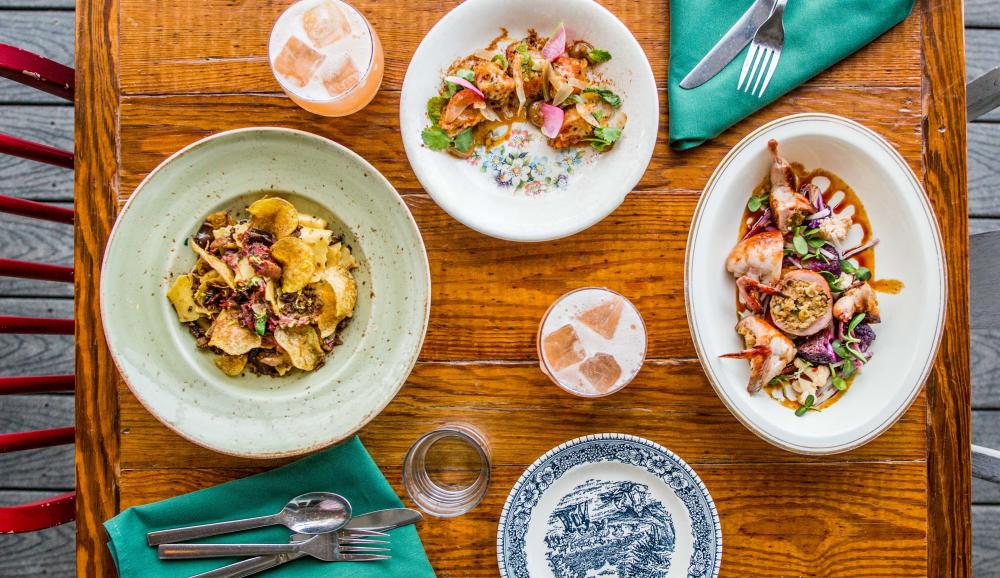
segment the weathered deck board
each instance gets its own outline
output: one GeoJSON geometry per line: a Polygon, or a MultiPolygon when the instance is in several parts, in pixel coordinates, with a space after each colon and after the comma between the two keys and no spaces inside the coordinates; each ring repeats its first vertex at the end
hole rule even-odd
{"type": "MultiPolygon", "coordinates": [[[[29,161],[5,155],[0,155],[0,194],[31,199],[70,202],[73,198],[73,177],[71,171],[61,168],[29,161]]],[[[69,150],[73,150],[73,107],[60,106],[18,105],[14,106],[0,106],[0,132],[41,143],[69,150]]]]}
{"type": "MultiPolygon", "coordinates": [[[[60,265],[72,265],[73,257],[73,227],[68,225],[19,217],[0,213],[0,257],[5,258],[60,265]]],[[[73,291],[72,284],[0,277],[0,297],[72,297],[73,291]]],[[[70,203],[57,203],[58,206],[71,207],[70,203]]]]}

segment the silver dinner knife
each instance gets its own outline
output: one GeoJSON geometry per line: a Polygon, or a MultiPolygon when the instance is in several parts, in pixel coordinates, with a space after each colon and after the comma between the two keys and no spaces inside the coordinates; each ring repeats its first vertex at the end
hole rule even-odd
{"type": "Polygon", "coordinates": [[[770,14],[776,0],[756,0],[753,4],[680,83],[680,88],[689,89],[702,85],[717,74],[737,56],[749,43],[754,35],[770,14]]]}

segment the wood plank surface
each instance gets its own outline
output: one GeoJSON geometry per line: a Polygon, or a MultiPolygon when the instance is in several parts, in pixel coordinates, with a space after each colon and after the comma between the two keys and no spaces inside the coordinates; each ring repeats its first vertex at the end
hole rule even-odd
{"type": "MultiPolygon", "coordinates": [[[[7,155],[0,155],[0,194],[42,201],[73,202],[73,173],[65,169],[26,160],[7,155]]],[[[0,132],[39,143],[73,151],[73,108],[63,106],[35,106],[0,106],[0,132]]]]}
{"type": "MultiPolygon", "coordinates": [[[[0,213],[0,257],[28,261],[60,265],[72,265],[73,257],[73,227],[69,225],[31,219],[0,213]]],[[[30,280],[5,277],[0,277],[0,297],[73,297],[73,284],[30,280]]],[[[55,203],[59,206],[71,208],[70,203],[55,203]]]]}
{"type": "MultiPolygon", "coordinates": [[[[960,6],[926,0],[906,22],[860,52],[703,147],[682,155],[665,148],[666,112],[652,165],[635,192],[615,213],[593,229],[563,241],[526,247],[484,238],[455,223],[423,193],[402,153],[397,113],[401,79],[416,43],[453,2],[359,2],[390,49],[384,88],[367,110],[344,119],[328,120],[303,113],[278,94],[262,52],[264,37],[283,1],[180,0],[153,5],[146,0],[84,0],[78,22],[78,56],[107,86],[90,85],[85,92],[98,101],[94,112],[78,113],[86,127],[100,127],[100,118],[120,121],[119,147],[105,129],[76,147],[86,155],[88,177],[76,180],[103,193],[87,208],[91,221],[77,227],[77,264],[93,274],[115,201],[121,203],[145,174],[175,149],[222,129],[265,124],[302,128],[345,143],[363,154],[399,188],[422,230],[431,260],[434,308],[422,360],[395,401],[360,435],[398,491],[401,455],[416,436],[444,420],[460,417],[484,428],[495,449],[494,483],[486,502],[474,512],[451,521],[432,521],[422,531],[432,561],[443,575],[496,576],[493,548],[496,519],[509,487],[527,464],[552,446],[583,433],[624,429],[667,445],[696,466],[719,504],[726,544],[724,576],[968,576],[970,565],[967,461],[960,459],[969,435],[967,326],[966,200],[949,198],[947,191],[964,191],[964,118],[958,110],[962,99],[960,6]],[[804,458],[772,448],[749,433],[719,403],[693,356],[678,283],[687,227],[699,191],[722,156],[738,139],[766,120],[813,109],[854,117],[888,137],[923,177],[942,217],[951,268],[949,326],[959,333],[948,338],[927,389],[901,421],[879,439],[852,453],[826,458],[804,458]],[[592,282],[621,290],[636,302],[649,325],[651,362],[624,394],[603,400],[566,402],[566,396],[547,382],[535,366],[534,329],[546,305],[567,289],[592,282]],[[840,499],[819,502],[797,490],[803,487],[840,499]]],[[[78,446],[79,486],[93,497],[82,513],[80,574],[102,575],[108,567],[95,546],[99,529],[93,525],[110,511],[232,479],[275,464],[221,457],[184,441],[153,419],[114,377],[104,353],[79,346],[76,363],[97,381],[85,385],[77,419],[95,429],[83,445],[106,452],[92,459],[78,446]],[[119,408],[118,419],[99,423],[98,412],[119,408]]],[[[667,0],[650,3],[612,0],[604,2],[633,29],[650,58],[665,103],[667,0]]],[[[77,307],[93,318],[96,294],[92,282],[78,288],[77,307]]],[[[103,344],[97,322],[78,335],[78,343],[103,344]]]]}
{"type": "MultiPolygon", "coordinates": [[[[46,490],[58,490],[67,491],[74,488],[73,463],[73,445],[8,453],[0,453],[0,489],[46,490]]],[[[0,433],[17,432],[73,425],[74,401],[72,394],[58,395],[14,395],[3,398],[0,416],[0,433]]],[[[0,553],[6,552],[0,546],[0,553]]]]}
{"type": "Polygon", "coordinates": [[[920,4],[924,12],[922,41],[924,88],[922,107],[925,115],[924,184],[936,212],[944,241],[948,272],[948,299],[945,324],[948,329],[943,337],[933,375],[926,388],[928,408],[928,569],[931,576],[970,576],[972,568],[970,443],[971,415],[969,352],[968,211],[966,166],[966,106],[963,74],[965,56],[962,3],[922,0],[920,4]]]}

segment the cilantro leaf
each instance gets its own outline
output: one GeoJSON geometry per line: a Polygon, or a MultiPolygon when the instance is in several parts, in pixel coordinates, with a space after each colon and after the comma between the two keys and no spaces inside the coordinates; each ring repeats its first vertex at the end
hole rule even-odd
{"type": "Polygon", "coordinates": [[[604,152],[620,138],[623,129],[611,127],[596,127],[593,132],[593,137],[582,140],[591,144],[594,149],[600,152],[604,152]]]}
{"type": "Polygon", "coordinates": [[[447,103],[448,99],[442,96],[434,96],[427,101],[427,114],[432,123],[438,124],[442,113],[443,106],[447,103]]]}
{"type": "Polygon", "coordinates": [[[500,54],[498,53],[492,57],[491,61],[497,64],[501,68],[505,70],[507,69],[509,64],[507,59],[504,54],[500,54]]]}
{"type": "Polygon", "coordinates": [[[466,69],[459,69],[455,72],[455,76],[474,83],[475,81],[475,76],[472,70],[466,69]]]}
{"type": "Polygon", "coordinates": [[[588,52],[587,56],[587,60],[594,64],[602,63],[607,61],[611,59],[611,55],[608,51],[601,49],[593,49],[588,52]]]}
{"type": "Polygon", "coordinates": [[[621,98],[609,89],[593,87],[588,87],[583,90],[584,93],[594,93],[600,96],[607,103],[616,108],[621,105],[621,98]]]}
{"type": "Polygon", "coordinates": [[[421,137],[425,145],[432,150],[438,151],[446,149],[451,143],[451,139],[444,130],[439,126],[435,125],[426,128],[421,132],[421,137]]]}
{"type": "Polygon", "coordinates": [[[460,132],[454,139],[453,144],[454,148],[461,152],[465,153],[469,151],[473,144],[473,132],[471,127],[460,132]]]}

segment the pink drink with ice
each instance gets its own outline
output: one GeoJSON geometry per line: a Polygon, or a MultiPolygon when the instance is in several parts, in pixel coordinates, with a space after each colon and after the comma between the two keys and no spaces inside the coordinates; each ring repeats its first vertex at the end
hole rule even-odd
{"type": "Polygon", "coordinates": [[[339,0],[302,0],[290,6],[279,18],[272,29],[269,44],[269,56],[273,73],[285,93],[295,102],[307,111],[326,116],[343,116],[351,114],[366,106],[375,96],[382,80],[384,65],[383,51],[378,36],[361,13],[348,4],[339,0]]]}
{"type": "Polygon", "coordinates": [[[537,340],[537,346],[541,369],[556,384],[573,394],[588,397],[609,395],[624,387],[635,377],[644,362],[647,340],[645,327],[640,314],[633,304],[623,296],[607,288],[580,288],[563,295],[549,308],[540,325],[537,340]]]}

